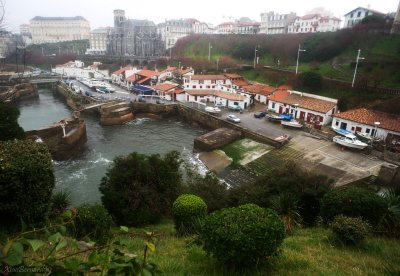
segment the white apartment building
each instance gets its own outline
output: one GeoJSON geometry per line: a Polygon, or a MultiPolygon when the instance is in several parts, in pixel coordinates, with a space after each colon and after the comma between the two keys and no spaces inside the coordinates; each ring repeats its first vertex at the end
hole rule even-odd
{"type": "Polygon", "coordinates": [[[233,31],[237,34],[255,34],[259,33],[260,27],[260,23],[258,22],[238,22],[235,27],[235,31],[233,31]]]}
{"type": "Polygon", "coordinates": [[[384,14],[378,11],[367,8],[359,7],[344,15],[345,18],[344,23],[344,28],[351,28],[355,25],[359,23],[363,19],[368,16],[373,15],[379,15],[383,16],[384,14]]]}
{"type": "Polygon", "coordinates": [[[89,39],[90,35],[90,25],[88,21],[81,16],[69,17],[45,17],[37,16],[30,20],[30,30],[32,37],[32,44],[53,43],[63,41],[71,41],[76,40],[89,39]]]}
{"type": "Polygon", "coordinates": [[[221,34],[231,34],[235,33],[235,25],[237,25],[233,22],[226,22],[219,24],[216,28],[216,33],[221,34]]]}
{"type": "Polygon", "coordinates": [[[272,11],[265,13],[261,13],[261,18],[260,33],[267,34],[284,34],[288,32],[288,25],[294,21],[296,17],[296,13],[291,12],[290,14],[281,14],[275,13],[272,11]]]}
{"type": "Polygon", "coordinates": [[[226,85],[231,86],[232,84],[231,80],[226,77],[227,76],[221,75],[189,75],[187,76],[183,76],[183,81],[184,89],[187,90],[213,90],[218,89],[217,85],[226,85]]]}
{"type": "Polygon", "coordinates": [[[99,62],[95,62],[91,65],[85,68],[84,62],[77,60],[74,61],[71,61],[61,65],[56,65],[56,67],[52,68],[52,72],[61,75],[65,77],[76,78],[89,78],[107,79],[109,78],[109,74],[108,70],[98,70],[98,66],[102,64],[99,62]]]}
{"type": "Polygon", "coordinates": [[[108,36],[110,29],[111,28],[99,28],[92,30],[90,33],[90,49],[87,49],[87,54],[100,55],[105,55],[107,50],[107,46],[108,36]]]}
{"type": "Polygon", "coordinates": [[[323,16],[319,14],[310,14],[300,17],[296,17],[293,23],[288,26],[288,33],[311,33],[320,32],[337,31],[340,27],[340,22],[341,20],[335,17],[323,16]]]}

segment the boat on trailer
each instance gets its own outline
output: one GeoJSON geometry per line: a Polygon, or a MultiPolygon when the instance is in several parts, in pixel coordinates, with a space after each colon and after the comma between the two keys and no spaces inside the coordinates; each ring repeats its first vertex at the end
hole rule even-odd
{"type": "Polygon", "coordinates": [[[282,120],[281,123],[282,126],[287,127],[295,128],[300,129],[304,126],[303,125],[299,123],[299,122],[295,120],[287,121],[282,120]]]}
{"type": "Polygon", "coordinates": [[[265,118],[269,120],[274,122],[289,121],[293,119],[293,116],[291,115],[282,114],[274,115],[270,114],[266,114],[265,118]]]}
{"type": "Polygon", "coordinates": [[[363,149],[367,147],[369,145],[365,143],[359,140],[358,140],[356,136],[352,134],[347,134],[349,135],[341,136],[334,136],[333,138],[333,142],[334,142],[345,147],[357,149],[363,149]]]}

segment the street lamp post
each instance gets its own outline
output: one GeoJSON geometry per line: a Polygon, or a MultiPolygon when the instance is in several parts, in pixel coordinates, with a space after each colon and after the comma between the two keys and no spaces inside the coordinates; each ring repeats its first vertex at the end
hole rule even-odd
{"type": "Polygon", "coordinates": [[[375,128],[374,134],[372,138],[371,136],[371,148],[373,144],[373,141],[377,135],[377,130],[379,126],[381,123],[379,122],[374,122],[375,128]]]}
{"type": "Polygon", "coordinates": [[[257,52],[258,50],[256,45],[254,55],[254,63],[253,68],[257,67],[256,66],[257,52]]]}
{"type": "Polygon", "coordinates": [[[210,42],[209,41],[208,52],[208,61],[210,61],[211,55],[211,50],[212,46],[210,42]]]}
{"type": "Polygon", "coordinates": [[[296,74],[295,72],[296,76],[298,74],[298,70],[299,58],[300,52],[304,52],[306,51],[305,49],[301,49],[301,45],[299,43],[298,52],[296,66],[296,74]]]}
{"type": "Polygon", "coordinates": [[[352,83],[352,87],[354,87],[355,80],[358,66],[359,60],[362,60],[366,58],[360,57],[361,49],[358,49],[358,53],[357,56],[355,69],[353,78],[352,83]]]}

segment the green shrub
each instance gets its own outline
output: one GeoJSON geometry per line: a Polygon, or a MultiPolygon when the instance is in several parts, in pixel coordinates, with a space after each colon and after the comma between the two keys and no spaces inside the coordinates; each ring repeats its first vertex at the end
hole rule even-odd
{"type": "Polygon", "coordinates": [[[325,223],[329,223],[333,221],[334,217],[341,214],[351,217],[360,217],[374,227],[379,224],[385,212],[385,202],[381,197],[371,191],[361,188],[348,186],[350,187],[342,187],[333,189],[325,195],[322,200],[321,215],[325,223]]]}
{"type": "Polygon", "coordinates": [[[370,226],[360,218],[347,217],[342,215],[337,215],[334,219],[330,226],[332,230],[334,237],[339,241],[347,245],[352,245],[357,246],[361,244],[365,240],[368,235],[370,231],[370,226]]]}
{"type": "Polygon", "coordinates": [[[52,160],[46,145],[29,140],[12,140],[0,142],[0,226],[15,227],[19,225],[21,220],[29,224],[39,223],[45,221],[47,217],[50,205],[50,200],[54,185],[55,180],[53,170],[52,160]]]}
{"type": "Polygon", "coordinates": [[[219,210],[207,216],[201,229],[199,237],[203,244],[205,251],[215,257],[218,261],[238,267],[245,266],[251,266],[261,261],[266,257],[275,253],[282,242],[284,238],[284,225],[276,212],[270,209],[265,209],[253,204],[246,204],[238,207],[219,210]]]}
{"type": "Polygon", "coordinates": [[[19,109],[11,105],[2,103],[0,101],[0,141],[10,140],[15,139],[21,139],[25,138],[25,133],[22,127],[19,126],[18,122],[18,118],[20,114],[19,109]]]}
{"type": "Polygon", "coordinates": [[[197,229],[196,228],[198,220],[203,218],[207,213],[207,206],[205,202],[199,197],[195,195],[185,194],[178,197],[173,204],[172,209],[172,214],[174,219],[175,225],[176,230],[179,235],[191,234],[196,233],[197,229]]]}
{"type": "Polygon", "coordinates": [[[297,197],[294,195],[289,193],[285,193],[277,196],[271,200],[271,208],[276,211],[281,218],[284,223],[285,227],[285,233],[290,234],[295,226],[300,226],[302,219],[299,213],[299,208],[298,204],[299,204],[297,197]]]}
{"type": "Polygon", "coordinates": [[[378,228],[380,233],[385,235],[389,237],[400,238],[400,192],[395,190],[389,190],[382,194],[382,196],[386,205],[386,210],[382,220],[378,228]]]}
{"type": "Polygon", "coordinates": [[[60,190],[54,192],[51,197],[51,205],[50,216],[55,217],[61,214],[69,208],[71,204],[71,194],[69,191],[65,190],[60,190]]]}
{"type": "Polygon", "coordinates": [[[75,238],[79,239],[90,240],[96,241],[102,243],[106,242],[110,232],[111,226],[113,225],[113,221],[111,217],[106,210],[103,205],[99,204],[83,204],[77,208],[77,216],[75,220],[74,219],[74,224],[69,226],[70,231],[71,231],[75,238]]]}
{"type": "Polygon", "coordinates": [[[112,165],[107,171],[106,176],[101,180],[100,189],[102,196],[101,200],[103,204],[118,225],[135,226],[149,224],[158,222],[162,216],[170,215],[172,203],[182,191],[179,152],[173,151],[162,156],[157,154],[148,156],[137,153],[132,153],[127,156],[120,156],[115,158],[112,165]]]}

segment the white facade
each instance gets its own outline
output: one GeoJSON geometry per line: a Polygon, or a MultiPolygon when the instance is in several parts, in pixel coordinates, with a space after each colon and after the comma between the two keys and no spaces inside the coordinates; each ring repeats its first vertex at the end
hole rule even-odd
{"type": "Polygon", "coordinates": [[[393,132],[380,128],[376,128],[372,126],[365,124],[359,123],[349,120],[334,117],[332,123],[332,127],[340,128],[345,129],[354,133],[355,131],[360,132],[367,133],[374,137],[378,137],[383,139],[384,140],[389,133],[392,133],[396,135],[400,136],[400,132],[393,132]]]}
{"type": "Polygon", "coordinates": [[[32,44],[53,43],[63,41],[69,41],[78,40],[89,39],[90,35],[90,26],[88,21],[84,18],[80,16],[72,17],[43,17],[37,16],[30,20],[30,29],[32,37],[32,44]]]}
{"type": "Polygon", "coordinates": [[[299,104],[288,101],[284,98],[280,100],[274,100],[272,95],[269,99],[268,104],[268,109],[276,113],[281,113],[291,114],[296,119],[304,120],[306,122],[312,124],[326,125],[332,122],[332,116],[337,110],[337,100],[320,96],[294,91],[287,92],[285,91],[280,91],[275,94],[282,93],[289,93],[289,95],[298,95],[299,104]],[[318,111],[314,109],[307,108],[307,104],[301,105],[301,97],[306,97],[309,99],[315,99],[315,101],[323,101],[330,102],[328,110],[322,111],[318,111]]]}
{"type": "Polygon", "coordinates": [[[281,14],[275,13],[271,11],[271,12],[261,14],[261,20],[260,33],[267,34],[283,34],[287,33],[289,24],[293,22],[294,21],[296,17],[296,13],[285,14],[281,14]]]}
{"type": "Polygon", "coordinates": [[[107,43],[109,31],[110,31],[109,28],[97,28],[99,29],[92,30],[90,33],[90,49],[87,50],[87,54],[100,55],[105,55],[107,50],[107,43]]]}
{"type": "Polygon", "coordinates": [[[232,85],[232,84],[231,80],[230,80],[223,75],[191,75],[187,76],[183,76],[183,84],[185,89],[188,90],[214,90],[218,89],[218,85],[232,85]]]}
{"type": "Polygon", "coordinates": [[[98,71],[97,66],[93,66],[83,67],[84,66],[83,62],[77,61],[73,62],[70,62],[64,65],[58,66],[57,67],[52,69],[52,72],[69,78],[86,78],[107,79],[109,78],[109,74],[108,70],[99,70],[98,71]]]}
{"type": "Polygon", "coordinates": [[[293,23],[288,26],[288,33],[305,33],[326,32],[337,31],[340,27],[341,20],[335,17],[323,16],[319,14],[309,14],[311,15],[306,15],[302,17],[296,17],[293,23]]]}
{"type": "Polygon", "coordinates": [[[372,15],[383,15],[381,12],[365,8],[359,7],[344,15],[345,18],[344,23],[344,28],[351,28],[355,25],[359,23],[366,17],[372,15]]]}
{"type": "Polygon", "coordinates": [[[221,34],[231,34],[235,33],[235,23],[233,22],[225,22],[221,24],[219,24],[216,28],[216,33],[221,34]]]}
{"type": "Polygon", "coordinates": [[[248,97],[232,93],[219,91],[185,91],[185,102],[200,102],[205,103],[209,102],[220,105],[225,107],[234,106],[238,106],[242,109],[246,109],[250,104],[250,97],[248,97]]]}

